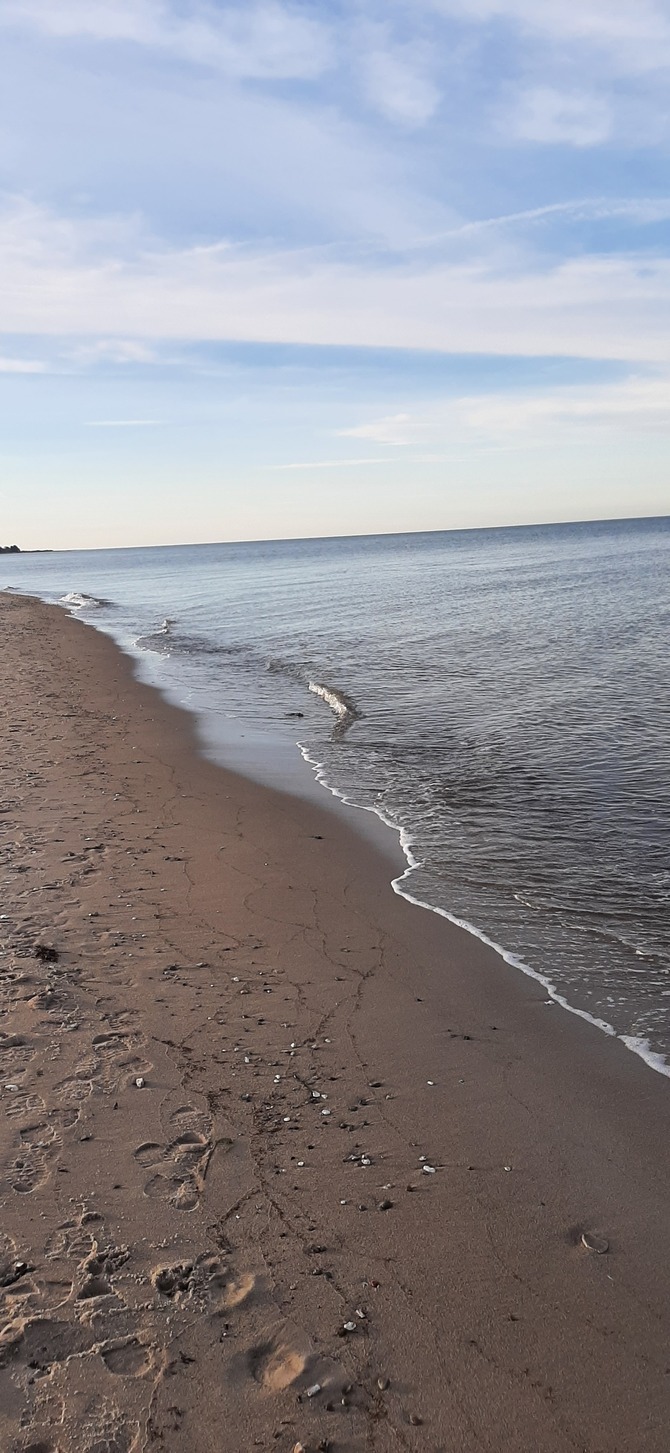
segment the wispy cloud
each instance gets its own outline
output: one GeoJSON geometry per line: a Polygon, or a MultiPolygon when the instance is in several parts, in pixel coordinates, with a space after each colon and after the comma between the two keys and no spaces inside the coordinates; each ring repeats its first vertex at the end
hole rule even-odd
{"type": "Polygon", "coordinates": [[[7,374],[44,374],[47,370],[47,364],[39,360],[29,360],[20,358],[0,357],[0,373],[7,374]]]}
{"type": "Polygon", "coordinates": [[[87,427],[96,428],[121,428],[154,427],[159,425],[160,421],[156,419],[114,419],[110,420],[97,420],[87,421],[87,427]]]}
{"type": "Polygon", "coordinates": [[[450,398],[435,402],[414,413],[400,413],[375,419],[340,431],[343,437],[361,439],[396,449],[426,445],[442,447],[474,443],[515,443],[519,446],[555,443],[557,435],[565,445],[567,435],[603,432],[610,438],[625,434],[655,432],[665,433],[670,412],[670,373],[651,377],[632,377],[618,384],[538,389],[512,392],[503,390],[450,398]]]}
{"type": "Polygon", "coordinates": [[[381,39],[365,47],[361,58],[360,69],[365,97],[376,110],[391,121],[411,128],[423,125],[433,117],[440,103],[441,93],[434,74],[436,57],[430,54],[425,46],[392,44],[381,39]]]}
{"type": "Polygon", "coordinates": [[[562,355],[656,361],[670,359],[670,260],[642,253],[599,254],[545,260],[524,248],[515,253],[495,248],[471,261],[400,258],[393,262],[305,250],[235,248],[227,243],[178,249],[157,246],[123,231],[113,218],[107,240],[99,220],[94,230],[34,210],[12,208],[0,223],[0,265],[4,286],[1,321],[5,333],[104,338],[234,340],[428,349],[449,352],[562,355]],[[127,238],[125,248],[114,245],[119,233],[127,238]]]}
{"type": "Polygon", "coordinates": [[[535,86],[522,92],[502,119],[509,133],[518,139],[543,144],[589,147],[603,143],[611,135],[612,117],[609,105],[602,97],[576,92],[566,92],[547,86],[535,86]]]}
{"type": "Polygon", "coordinates": [[[532,34],[548,37],[555,41],[570,42],[602,49],[616,58],[618,66],[626,70],[656,70],[670,63],[670,18],[665,0],[586,0],[570,4],[562,0],[428,0],[429,7],[445,16],[461,18],[477,26],[495,20],[511,23],[532,34]]]}
{"type": "Polygon", "coordinates": [[[201,0],[186,9],[167,0],[1,0],[0,23],[17,28],[30,28],[49,36],[62,39],[77,37],[102,42],[125,42],[161,49],[192,62],[238,77],[256,79],[295,79],[310,80],[320,76],[332,61],[328,27],[297,7],[288,7],[275,0],[262,0],[258,3],[218,5],[201,0]]]}
{"type": "Polygon", "coordinates": [[[265,467],[274,471],[305,471],[331,469],[342,469],[367,466],[388,465],[388,455],[376,457],[346,458],[271,464],[265,467]]]}
{"type": "Polygon", "coordinates": [[[69,357],[74,364],[87,365],[94,365],[98,363],[107,363],[123,365],[141,365],[152,364],[158,361],[158,355],[155,349],[149,346],[146,342],[134,339],[116,338],[102,338],[76,346],[70,350],[69,357]]]}
{"type": "Polygon", "coordinates": [[[644,197],[631,197],[602,196],[569,199],[508,213],[497,214],[460,223],[440,233],[418,239],[416,246],[427,246],[452,240],[476,238],[478,234],[483,234],[527,227],[537,223],[559,221],[563,219],[575,221],[626,221],[636,226],[643,227],[670,219],[670,196],[644,197]]]}

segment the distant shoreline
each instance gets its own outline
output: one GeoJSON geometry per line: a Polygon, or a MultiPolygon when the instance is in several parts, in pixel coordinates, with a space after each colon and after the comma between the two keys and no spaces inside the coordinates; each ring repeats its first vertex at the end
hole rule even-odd
{"type": "Polygon", "coordinates": [[[627,516],[607,518],[587,518],[575,520],[556,520],[469,526],[445,526],[427,530],[387,531],[313,536],[267,537],[186,541],[171,541],[147,544],[137,544],[82,546],[62,546],[18,551],[21,555],[52,553],[94,553],[109,551],[180,549],[203,549],[216,546],[229,546],[281,544],[293,544],[381,539],[398,539],[447,534],[461,535],[500,532],[516,532],[552,529],[576,529],[584,525],[597,525],[608,526],[657,523],[670,519],[670,514],[645,516],[627,516]]]}

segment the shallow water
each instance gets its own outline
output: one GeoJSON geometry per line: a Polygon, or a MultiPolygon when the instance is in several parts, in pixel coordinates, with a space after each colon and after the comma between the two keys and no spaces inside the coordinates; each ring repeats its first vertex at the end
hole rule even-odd
{"type": "Polygon", "coordinates": [[[372,809],[400,829],[411,869],[399,887],[413,897],[468,923],[552,986],[560,999],[611,1027],[649,1057],[670,1055],[670,751],[668,673],[670,519],[450,533],[0,557],[0,585],[59,600],[109,633],[142,661],[142,673],[199,714],[210,751],[235,766],[241,737],[275,770],[296,742],[320,779],[347,800],[372,809]]]}

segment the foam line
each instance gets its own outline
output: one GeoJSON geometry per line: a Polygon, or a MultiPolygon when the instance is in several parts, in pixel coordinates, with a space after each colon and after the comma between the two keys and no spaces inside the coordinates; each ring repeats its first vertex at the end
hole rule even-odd
{"type": "Polygon", "coordinates": [[[524,962],[521,958],[497,943],[476,926],[444,909],[415,896],[405,887],[405,882],[423,864],[413,855],[409,834],[377,808],[355,803],[340,790],[331,786],[325,778],[323,765],[311,757],[307,748],[298,741],[298,746],[303,758],[313,770],[317,781],[329,792],[350,807],[373,813],[387,826],[398,834],[399,842],[408,865],[404,872],[390,882],[393,891],[414,905],[434,913],[477,938],[511,966],[538,982],[547,993],[551,1001],[570,1013],[584,1020],[610,1037],[616,1038],[628,1049],[642,1059],[649,1068],[670,1078],[670,1062],[661,1054],[651,1050],[648,1040],[633,1035],[619,1034],[611,1024],[570,1003],[559,991],[549,978],[524,962]]]}

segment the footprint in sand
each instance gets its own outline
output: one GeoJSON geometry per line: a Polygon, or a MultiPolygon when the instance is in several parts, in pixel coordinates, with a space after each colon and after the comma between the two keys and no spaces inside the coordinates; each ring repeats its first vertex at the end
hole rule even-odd
{"type": "Polygon", "coordinates": [[[153,1364],[152,1350],[133,1336],[120,1343],[101,1347],[101,1356],[109,1372],[117,1376],[130,1377],[141,1377],[149,1371],[153,1364]]]}
{"type": "Polygon", "coordinates": [[[134,1078],[147,1075],[152,1068],[151,1063],[131,1052],[145,1043],[144,1036],[137,1034],[124,1034],[114,1032],[96,1036],[93,1040],[93,1050],[94,1060],[91,1071],[91,1076],[94,1086],[106,1093],[113,1093],[130,1084],[134,1078]]]}
{"type": "Polygon", "coordinates": [[[195,1209],[202,1193],[209,1164],[213,1150],[211,1142],[204,1136],[191,1132],[187,1132],[165,1147],[150,1142],[142,1145],[135,1151],[135,1158],[145,1167],[161,1166],[162,1168],[145,1183],[144,1192],[149,1198],[170,1201],[177,1209],[188,1211],[195,1209]]]}
{"type": "Polygon", "coordinates": [[[274,1393],[283,1391],[297,1381],[305,1374],[308,1364],[308,1356],[285,1343],[269,1341],[252,1348],[248,1354],[248,1366],[253,1379],[266,1390],[274,1393]]]}
{"type": "Polygon", "coordinates": [[[212,1125],[208,1115],[190,1106],[183,1106],[169,1117],[171,1127],[179,1132],[167,1146],[152,1142],[145,1142],[134,1151],[135,1159],[146,1168],[156,1168],[156,1172],[145,1184],[144,1193],[150,1198],[168,1201],[181,1211],[195,1210],[201,1197],[214,1148],[211,1137],[212,1125]]]}
{"type": "Polygon", "coordinates": [[[18,1360],[45,1373],[56,1363],[65,1362],[90,1350],[95,1340],[92,1332],[78,1323],[40,1317],[28,1319],[18,1317],[6,1326],[0,1338],[0,1364],[18,1360]]]}
{"type": "Polygon", "coordinates": [[[93,1088],[92,1079],[80,1070],[76,1074],[61,1081],[54,1087],[54,1094],[66,1107],[72,1107],[80,1105],[91,1095],[93,1088]]]}
{"type": "Polygon", "coordinates": [[[45,1254],[48,1260],[70,1260],[82,1265],[88,1258],[97,1252],[99,1244],[104,1235],[103,1217],[93,1210],[83,1210],[79,1217],[65,1221],[52,1232],[45,1243],[45,1254]]]}
{"type": "Polygon", "coordinates": [[[96,1425],[90,1426],[84,1433],[84,1440],[81,1444],[81,1453],[134,1453],[139,1444],[140,1433],[137,1424],[134,1428],[128,1425],[117,1411],[103,1419],[96,1425]]]}
{"type": "Polygon", "coordinates": [[[8,1172],[7,1179],[12,1189],[19,1194],[30,1194],[46,1182],[50,1175],[53,1163],[57,1158],[62,1146],[62,1141],[54,1125],[49,1124],[47,1120],[41,1120],[20,1130],[19,1135],[21,1148],[8,1172]]]}
{"type": "Polygon", "coordinates": [[[210,1117],[207,1112],[190,1105],[185,1105],[179,1107],[169,1115],[169,1124],[176,1134],[190,1132],[195,1132],[211,1137],[212,1125],[210,1117]]]}
{"type": "Polygon", "coordinates": [[[7,1234],[0,1232],[0,1290],[6,1294],[13,1296],[23,1296],[26,1290],[31,1288],[30,1274],[34,1269],[19,1253],[16,1242],[7,1234]]]}
{"type": "Polygon", "coordinates": [[[80,1111],[77,1107],[72,1106],[63,1108],[57,1108],[49,1111],[47,1117],[50,1125],[56,1127],[62,1131],[70,1128],[76,1124],[80,1117],[80,1111]]]}
{"type": "MultiPolygon", "coordinates": [[[[136,1032],[139,1017],[136,1011],[129,1009],[109,1010],[101,1015],[102,1019],[108,1024],[110,1032],[119,1034],[136,1032]]],[[[98,1003],[97,1007],[102,1008],[102,1003],[98,1003]]]]}
{"type": "Polygon", "coordinates": [[[39,990],[29,1001],[30,1007],[48,1013],[58,1013],[63,1015],[74,1008],[76,1001],[74,995],[70,992],[48,986],[39,990]]]}
{"type": "Polygon", "coordinates": [[[160,1265],[154,1268],[151,1274],[151,1280],[154,1287],[162,1296],[171,1298],[184,1294],[190,1294],[193,1288],[193,1264],[188,1262],[169,1265],[160,1265]]]}
{"type": "Polygon", "coordinates": [[[28,1065],[37,1053],[31,1042],[19,1035],[3,1034],[0,1037],[0,1076],[4,1081],[9,1081],[25,1074],[28,1065]]]}
{"type": "Polygon", "coordinates": [[[37,1094],[21,1091],[12,1094],[5,1108],[5,1113],[9,1118],[38,1117],[47,1110],[44,1100],[37,1094]]]}
{"type": "Polygon", "coordinates": [[[172,1298],[186,1296],[199,1302],[203,1309],[216,1314],[247,1306],[255,1292],[264,1291],[254,1273],[239,1273],[223,1262],[217,1252],[207,1251],[197,1256],[195,1260],[170,1264],[160,1264],[154,1267],[151,1273],[151,1282],[161,1297],[172,1298]]]}
{"type": "Polygon", "coordinates": [[[213,1284],[221,1289],[223,1307],[231,1310],[247,1303],[256,1289],[257,1279],[252,1273],[244,1273],[236,1276],[220,1273],[213,1278],[213,1284]]]}
{"type": "Polygon", "coordinates": [[[53,1313],[69,1301],[73,1290],[73,1280],[66,1274],[35,1266],[25,1259],[26,1253],[21,1254],[14,1239],[0,1232],[0,1289],[3,1321],[8,1325],[24,1325],[35,1317],[53,1313]]]}

